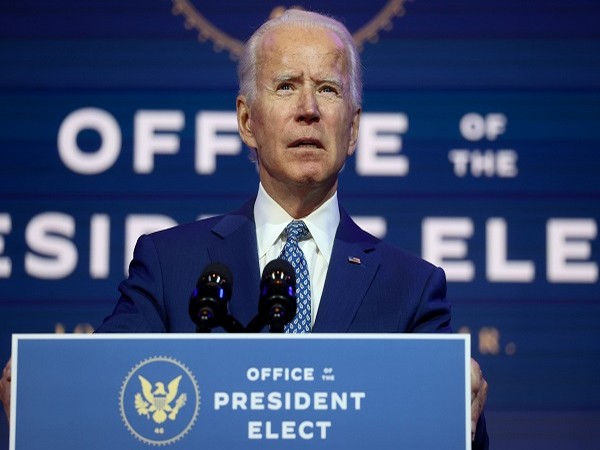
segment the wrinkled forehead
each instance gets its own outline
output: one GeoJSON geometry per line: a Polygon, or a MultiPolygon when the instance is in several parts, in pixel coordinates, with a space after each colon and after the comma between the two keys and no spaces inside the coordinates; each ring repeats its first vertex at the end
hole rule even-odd
{"type": "Polygon", "coordinates": [[[311,71],[327,71],[334,70],[345,76],[349,69],[349,59],[342,40],[332,31],[326,28],[317,26],[289,25],[281,25],[266,32],[262,38],[258,47],[257,60],[259,72],[263,69],[295,70],[295,66],[311,64],[317,67],[311,67],[311,71]]]}

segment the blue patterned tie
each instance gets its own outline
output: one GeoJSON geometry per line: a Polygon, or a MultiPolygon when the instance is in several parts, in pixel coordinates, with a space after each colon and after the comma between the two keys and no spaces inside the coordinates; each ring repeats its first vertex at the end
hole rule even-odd
{"type": "Polygon", "coordinates": [[[309,275],[307,262],[303,253],[297,242],[308,234],[308,229],[303,221],[296,220],[289,223],[286,228],[287,238],[285,245],[279,258],[289,261],[295,270],[296,283],[297,313],[292,322],[285,326],[285,333],[307,333],[311,332],[311,296],[309,275]]]}

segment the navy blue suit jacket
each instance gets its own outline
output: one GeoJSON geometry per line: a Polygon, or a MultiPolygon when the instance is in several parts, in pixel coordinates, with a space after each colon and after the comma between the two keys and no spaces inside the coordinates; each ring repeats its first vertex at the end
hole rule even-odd
{"type": "MultiPolygon", "coordinates": [[[[195,332],[195,326],[188,314],[189,298],[204,267],[211,262],[220,262],[230,268],[234,278],[230,312],[245,326],[257,313],[260,274],[252,200],[239,210],[232,213],[142,236],[136,245],[128,279],[119,285],[121,296],[112,315],[108,317],[96,332],[195,332]]],[[[345,211],[340,209],[341,219],[336,235],[325,284],[313,332],[412,332],[417,333],[450,332],[450,303],[445,299],[446,289],[445,276],[442,270],[419,258],[389,245],[365,232],[354,223],[345,211]]],[[[489,446],[483,414],[477,427],[477,436],[472,449],[485,449],[489,446]]]]}
{"type": "MultiPolygon", "coordinates": [[[[188,302],[200,274],[206,265],[212,262],[221,262],[231,269],[234,279],[230,310],[234,317],[245,325],[254,317],[257,311],[260,276],[252,200],[236,212],[158,232],[139,238],[130,267],[130,277],[119,286],[121,296],[114,312],[97,331],[104,332],[195,332],[195,325],[188,316],[188,302]]],[[[336,234],[332,255],[316,321],[313,328],[313,332],[450,332],[450,306],[445,297],[445,277],[443,271],[417,257],[389,245],[360,229],[342,209],[341,220],[336,234]]]]}

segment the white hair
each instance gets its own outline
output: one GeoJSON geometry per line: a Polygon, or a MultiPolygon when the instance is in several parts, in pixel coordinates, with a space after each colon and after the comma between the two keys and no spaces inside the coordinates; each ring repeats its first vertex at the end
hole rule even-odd
{"type": "Polygon", "coordinates": [[[245,96],[248,102],[252,103],[256,97],[257,89],[257,51],[264,35],[274,28],[284,25],[312,28],[322,28],[332,31],[342,42],[346,51],[348,60],[350,64],[349,78],[350,82],[350,95],[353,108],[359,108],[362,101],[362,69],[357,49],[351,34],[342,23],[330,17],[313,12],[294,9],[288,9],[281,16],[267,21],[257,30],[253,34],[247,42],[240,57],[238,65],[239,94],[245,96]]]}

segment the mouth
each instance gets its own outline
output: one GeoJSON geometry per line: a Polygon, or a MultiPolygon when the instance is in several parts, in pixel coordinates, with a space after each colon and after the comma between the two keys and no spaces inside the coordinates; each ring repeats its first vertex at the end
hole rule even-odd
{"type": "Polygon", "coordinates": [[[288,145],[288,148],[311,149],[323,149],[323,144],[318,139],[310,138],[301,138],[294,141],[288,145]]]}

